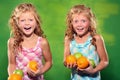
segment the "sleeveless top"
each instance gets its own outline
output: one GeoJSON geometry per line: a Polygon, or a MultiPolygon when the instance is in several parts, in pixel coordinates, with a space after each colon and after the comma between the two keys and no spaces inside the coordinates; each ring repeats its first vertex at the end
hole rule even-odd
{"type": "MultiPolygon", "coordinates": [[[[73,54],[77,52],[79,52],[84,56],[88,58],[86,59],[93,59],[96,65],[99,63],[99,59],[96,49],[95,51],[95,47],[91,44],[92,37],[90,35],[87,40],[85,41],[87,42],[81,43],[77,43],[74,38],[70,43],[70,50],[71,54],[73,54]]],[[[92,75],[75,70],[77,69],[72,69],[71,78],[71,80],[100,80],[100,73],[99,72],[92,75]]]]}
{"type": "Polygon", "coordinates": [[[21,69],[24,73],[24,75],[23,80],[44,80],[43,77],[43,75],[37,76],[39,77],[31,78],[29,77],[27,73],[27,65],[29,61],[34,60],[38,62],[39,68],[43,66],[42,61],[42,50],[40,46],[41,42],[41,39],[43,38],[39,37],[38,36],[38,40],[36,46],[33,48],[27,49],[24,47],[23,46],[21,50],[16,56],[16,69],[21,69]]]}

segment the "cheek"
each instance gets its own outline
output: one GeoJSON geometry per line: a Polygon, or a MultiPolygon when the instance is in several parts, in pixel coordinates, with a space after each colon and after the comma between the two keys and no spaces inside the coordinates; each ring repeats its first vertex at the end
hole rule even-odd
{"type": "Polygon", "coordinates": [[[73,25],[73,29],[75,30],[77,26],[78,25],[73,25]]]}
{"type": "Polygon", "coordinates": [[[34,21],[30,23],[30,25],[35,26],[38,24],[34,21]]]}
{"type": "Polygon", "coordinates": [[[73,27],[76,27],[80,24],[77,23],[72,23],[73,27]]]}
{"type": "Polygon", "coordinates": [[[86,28],[89,28],[90,24],[91,23],[88,23],[84,24],[85,29],[86,28]]]}
{"type": "Polygon", "coordinates": [[[18,28],[22,30],[24,28],[23,24],[19,23],[17,24],[18,26],[18,28]]]}
{"type": "Polygon", "coordinates": [[[23,22],[18,21],[18,25],[21,26],[23,26],[23,22]]]}

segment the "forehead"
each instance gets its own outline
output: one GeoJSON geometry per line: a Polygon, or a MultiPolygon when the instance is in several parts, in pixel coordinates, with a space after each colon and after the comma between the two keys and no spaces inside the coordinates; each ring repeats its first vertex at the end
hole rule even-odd
{"type": "Polygon", "coordinates": [[[22,18],[29,17],[34,17],[34,15],[32,11],[26,11],[28,12],[24,12],[20,14],[19,18],[24,17],[22,18]]]}
{"type": "Polygon", "coordinates": [[[78,19],[83,18],[88,19],[88,18],[86,13],[77,13],[72,15],[72,19],[78,19]]]}

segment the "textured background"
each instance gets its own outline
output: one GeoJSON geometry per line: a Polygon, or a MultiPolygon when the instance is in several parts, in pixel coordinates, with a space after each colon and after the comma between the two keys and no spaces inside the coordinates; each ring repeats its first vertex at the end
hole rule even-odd
{"type": "Polygon", "coordinates": [[[45,74],[45,79],[48,80],[69,80],[70,76],[70,70],[64,67],[63,64],[63,51],[64,45],[63,47],[64,34],[66,26],[65,25],[65,21],[66,15],[68,11],[73,5],[78,4],[85,4],[90,7],[91,7],[97,18],[98,24],[97,28],[99,33],[104,37],[105,42],[109,57],[110,61],[110,62],[109,66],[105,69],[101,71],[102,80],[120,80],[120,75],[119,77],[120,69],[119,71],[120,64],[118,61],[120,58],[120,46],[119,48],[120,42],[120,35],[119,37],[120,31],[119,33],[120,25],[120,20],[119,22],[120,16],[120,0],[76,0],[0,0],[0,80],[7,80],[8,75],[7,70],[8,63],[7,52],[7,41],[9,37],[9,30],[8,21],[10,17],[12,10],[20,3],[25,2],[29,2],[33,3],[36,7],[41,17],[43,24],[42,22],[42,27],[45,33],[50,44],[53,58],[53,65],[51,69],[46,73],[45,74]]]}

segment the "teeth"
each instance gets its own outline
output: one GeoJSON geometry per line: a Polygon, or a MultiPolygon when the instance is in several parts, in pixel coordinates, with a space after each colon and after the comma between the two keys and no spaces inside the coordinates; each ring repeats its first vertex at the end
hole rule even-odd
{"type": "Polygon", "coordinates": [[[23,29],[27,30],[31,29],[31,27],[26,27],[23,29]]]}
{"type": "Polygon", "coordinates": [[[80,29],[83,30],[83,29],[84,28],[80,29]]]}
{"type": "Polygon", "coordinates": [[[83,28],[79,29],[77,30],[83,30],[83,28]]]}

